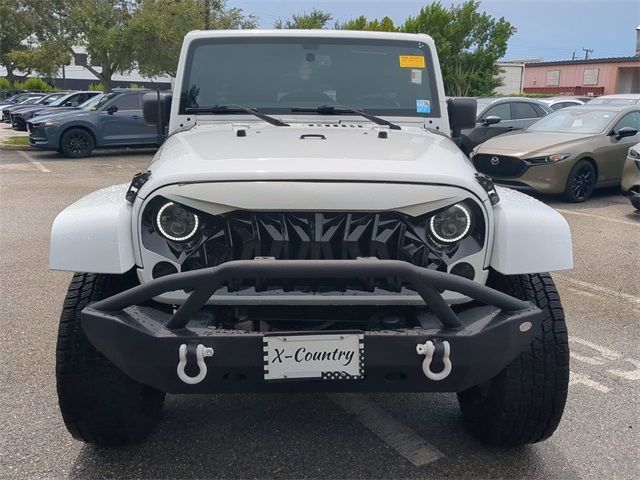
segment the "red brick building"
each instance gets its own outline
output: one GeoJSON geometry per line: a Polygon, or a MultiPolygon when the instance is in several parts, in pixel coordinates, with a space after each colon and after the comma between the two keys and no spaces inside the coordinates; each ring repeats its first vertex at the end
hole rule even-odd
{"type": "Polygon", "coordinates": [[[631,57],[621,57],[579,60],[526,63],[524,70],[523,93],[536,93],[560,95],[591,95],[596,96],[605,94],[626,93],[640,93],[640,55],[631,57]]]}

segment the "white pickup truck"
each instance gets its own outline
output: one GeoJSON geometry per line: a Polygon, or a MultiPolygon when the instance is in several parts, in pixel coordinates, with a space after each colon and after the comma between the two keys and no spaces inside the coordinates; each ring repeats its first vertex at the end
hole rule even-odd
{"type": "Polygon", "coordinates": [[[130,184],[109,187],[86,196],[60,213],[51,228],[50,268],[77,272],[70,285],[61,318],[57,360],[58,399],[67,428],[78,439],[102,445],[126,444],[144,439],[160,420],[166,393],[281,392],[456,392],[468,429],[485,442],[506,446],[542,441],[555,431],[565,404],[569,371],[567,333],[560,299],[548,272],[572,268],[571,238],[567,223],[558,213],[530,197],[495,185],[477,172],[456,145],[461,130],[475,123],[475,100],[446,99],[435,44],[427,35],[373,32],[279,31],[195,31],[185,37],[173,93],[146,94],[144,117],[167,136],[147,170],[136,175],[130,184]]]}

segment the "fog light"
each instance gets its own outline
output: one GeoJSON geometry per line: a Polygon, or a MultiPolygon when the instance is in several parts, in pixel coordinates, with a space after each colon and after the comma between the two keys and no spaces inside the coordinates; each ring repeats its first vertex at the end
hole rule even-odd
{"type": "Polygon", "coordinates": [[[172,264],[168,262],[162,261],[154,266],[152,270],[152,276],[154,279],[173,274],[178,272],[177,268],[172,264]]]}
{"type": "Polygon", "coordinates": [[[456,204],[433,216],[430,221],[430,229],[431,233],[438,241],[446,243],[453,243],[459,241],[469,233],[471,225],[471,215],[467,207],[461,204],[456,204]]]}
{"type": "Polygon", "coordinates": [[[450,273],[471,280],[473,280],[475,276],[475,271],[472,265],[466,262],[462,262],[455,265],[451,268],[450,273]]]}
{"type": "Polygon", "coordinates": [[[179,242],[189,240],[196,232],[199,225],[199,220],[198,216],[189,211],[185,208],[173,202],[168,202],[159,209],[156,219],[156,224],[159,231],[163,236],[170,240],[179,242]]]}

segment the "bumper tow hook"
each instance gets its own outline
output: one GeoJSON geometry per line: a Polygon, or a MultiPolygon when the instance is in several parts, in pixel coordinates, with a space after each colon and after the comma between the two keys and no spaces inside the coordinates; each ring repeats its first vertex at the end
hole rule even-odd
{"type": "Polygon", "coordinates": [[[207,367],[204,361],[204,357],[212,357],[214,353],[213,348],[207,347],[201,344],[197,345],[195,353],[199,372],[196,376],[190,376],[184,371],[187,364],[187,344],[182,344],[179,348],[179,362],[177,368],[177,373],[180,380],[187,384],[195,385],[201,382],[206,377],[207,371],[207,367]]]}
{"type": "Polygon", "coordinates": [[[416,347],[416,351],[418,355],[422,355],[426,356],[421,366],[426,377],[434,381],[439,381],[445,379],[450,373],[452,369],[452,365],[450,359],[450,345],[448,341],[443,341],[444,352],[442,362],[443,360],[444,367],[441,372],[435,373],[430,369],[436,347],[432,341],[428,341],[424,344],[418,344],[416,347]]]}

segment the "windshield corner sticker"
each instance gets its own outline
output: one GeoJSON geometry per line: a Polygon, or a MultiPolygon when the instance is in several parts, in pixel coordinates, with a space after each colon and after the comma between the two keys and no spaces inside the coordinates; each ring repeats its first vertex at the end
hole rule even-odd
{"type": "Polygon", "coordinates": [[[399,63],[401,68],[418,68],[422,69],[425,68],[425,57],[421,55],[399,55],[399,63]]]}
{"type": "Polygon", "coordinates": [[[412,69],[411,72],[411,83],[416,84],[422,84],[422,70],[418,69],[412,69]]]}
{"type": "Polygon", "coordinates": [[[416,99],[416,112],[419,113],[427,113],[427,114],[431,112],[431,108],[430,101],[425,99],[416,99]]]}

